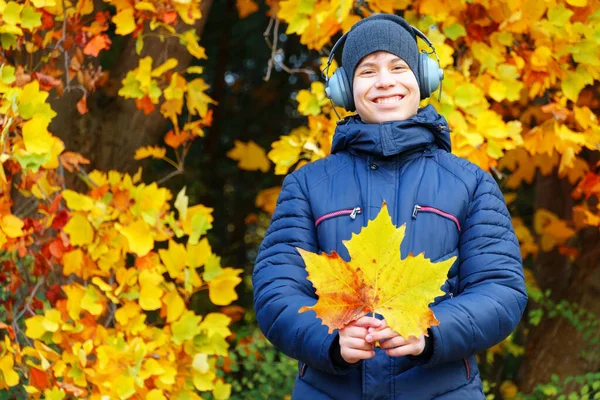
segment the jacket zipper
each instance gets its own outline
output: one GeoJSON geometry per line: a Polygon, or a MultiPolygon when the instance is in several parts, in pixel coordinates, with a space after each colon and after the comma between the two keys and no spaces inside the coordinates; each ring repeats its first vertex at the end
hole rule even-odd
{"type": "Polygon", "coordinates": [[[467,375],[467,379],[470,379],[471,375],[470,370],[470,368],[467,358],[465,358],[463,359],[466,367],[467,375]]]}
{"type": "Polygon", "coordinates": [[[415,205],[413,211],[412,218],[416,220],[418,212],[427,212],[434,213],[450,220],[454,222],[459,232],[461,231],[460,223],[456,217],[451,214],[442,211],[436,208],[427,206],[415,205]]]}
{"type": "Polygon", "coordinates": [[[348,215],[352,220],[354,220],[358,214],[362,213],[362,208],[358,207],[351,209],[340,210],[338,211],[329,213],[324,215],[317,219],[315,223],[315,227],[325,220],[328,219],[340,216],[348,215]]]}

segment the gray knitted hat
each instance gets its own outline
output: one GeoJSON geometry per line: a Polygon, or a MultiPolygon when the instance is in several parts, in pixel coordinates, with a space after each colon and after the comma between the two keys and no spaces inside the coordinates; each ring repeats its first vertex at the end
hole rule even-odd
{"type": "Polygon", "coordinates": [[[405,20],[398,16],[391,14],[375,14],[356,23],[347,35],[342,52],[342,65],[348,76],[351,88],[355,70],[362,59],[369,54],[379,51],[386,51],[399,57],[406,62],[419,82],[418,65],[419,52],[415,34],[403,27],[411,27],[405,20]]]}

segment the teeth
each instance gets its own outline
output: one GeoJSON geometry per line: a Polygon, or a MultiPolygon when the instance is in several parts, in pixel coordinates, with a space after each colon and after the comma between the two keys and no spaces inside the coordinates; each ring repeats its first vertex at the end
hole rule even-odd
{"type": "Polygon", "coordinates": [[[404,97],[400,96],[391,96],[393,97],[377,98],[375,101],[376,103],[381,104],[389,104],[398,102],[404,97]]]}

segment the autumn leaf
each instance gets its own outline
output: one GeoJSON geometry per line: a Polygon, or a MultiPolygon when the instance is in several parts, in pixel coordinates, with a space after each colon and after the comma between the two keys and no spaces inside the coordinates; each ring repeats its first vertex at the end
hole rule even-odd
{"type": "Polygon", "coordinates": [[[60,155],[60,161],[64,168],[68,170],[69,172],[73,172],[75,168],[79,169],[79,164],[90,164],[90,160],[87,159],[81,155],[77,153],[71,152],[65,152],[60,155]]]}
{"type": "Polygon", "coordinates": [[[265,173],[270,169],[270,163],[267,157],[264,149],[253,141],[249,141],[247,144],[236,140],[234,143],[235,147],[227,153],[227,157],[232,159],[238,161],[238,168],[249,171],[253,171],[260,170],[265,173]]]}
{"type": "Polygon", "coordinates": [[[415,256],[410,255],[402,259],[400,246],[405,234],[405,225],[396,228],[393,224],[385,201],[377,217],[365,226],[359,234],[353,234],[351,239],[343,242],[351,257],[350,262],[345,262],[335,251],[331,254],[316,254],[298,248],[308,270],[308,278],[313,284],[319,297],[315,306],[303,306],[298,312],[313,310],[328,328],[330,333],[365,315],[372,313],[381,314],[392,329],[405,338],[425,334],[428,327],[440,324],[428,306],[436,297],[445,294],[440,288],[446,280],[448,271],[457,257],[453,257],[434,264],[422,254],[415,256]]]}
{"type": "Polygon", "coordinates": [[[165,157],[166,153],[166,149],[161,147],[155,146],[148,146],[142,147],[137,149],[134,158],[137,160],[139,160],[150,157],[160,159],[165,157]]]}
{"type": "Polygon", "coordinates": [[[249,15],[257,11],[258,11],[259,7],[258,6],[254,0],[237,0],[236,5],[240,18],[245,18],[249,15]]]}
{"type": "Polygon", "coordinates": [[[87,55],[92,55],[96,58],[101,50],[106,50],[110,49],[111,41],[107,34],[101,34],[93,37],[85,46],[82,52],[87,55]]]}
{"type": "Polygon", "coordinates": [[[260,207],[265,211],[272,215],[274,212],[276,205],[277,199],[281,191],[281,186],[278,186],[266,189],[259,192],[256,198],[255,203],[256,207],[260,207]]]}

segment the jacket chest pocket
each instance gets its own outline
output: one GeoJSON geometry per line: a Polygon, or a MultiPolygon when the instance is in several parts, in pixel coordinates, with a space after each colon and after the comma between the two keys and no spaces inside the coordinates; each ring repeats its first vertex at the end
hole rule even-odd
{"type": "Polygon", "coordinates": [[[442,208],[431,205],[421,204],[415,204],[412,210],[411,233],[411,240],[409,252],[416,254],[425,253],[425,257],[431,259],[438,259],[443,256],[456,250],[458,246],[460,235],[462,229],[460,219],[455,215],[442,208]]]}
{"type": "Polygon", "coordinates": [[[315,221],[315,227],[317,227],[323,222],[330,219],[335,218],[344,217],[348,217],[352,220],[356,219],[356,216],[362,212],[362,207],[353,207],[355,208],[337,210],[323,215],[315,221]]]}
{"type": "Polygon", "coordinates": [[[358,206],[337,209],[324,213],[315,220],[315,226],[317,233],[319,246],[322,251],[329,253],[334,250],[339,253],[342,257],[347,254],[347,250],[341,242],[350,238],[353,232],[358,232],[362,226],[362,218],[359,218],[363,212],[363,207],[358,206]]]}

